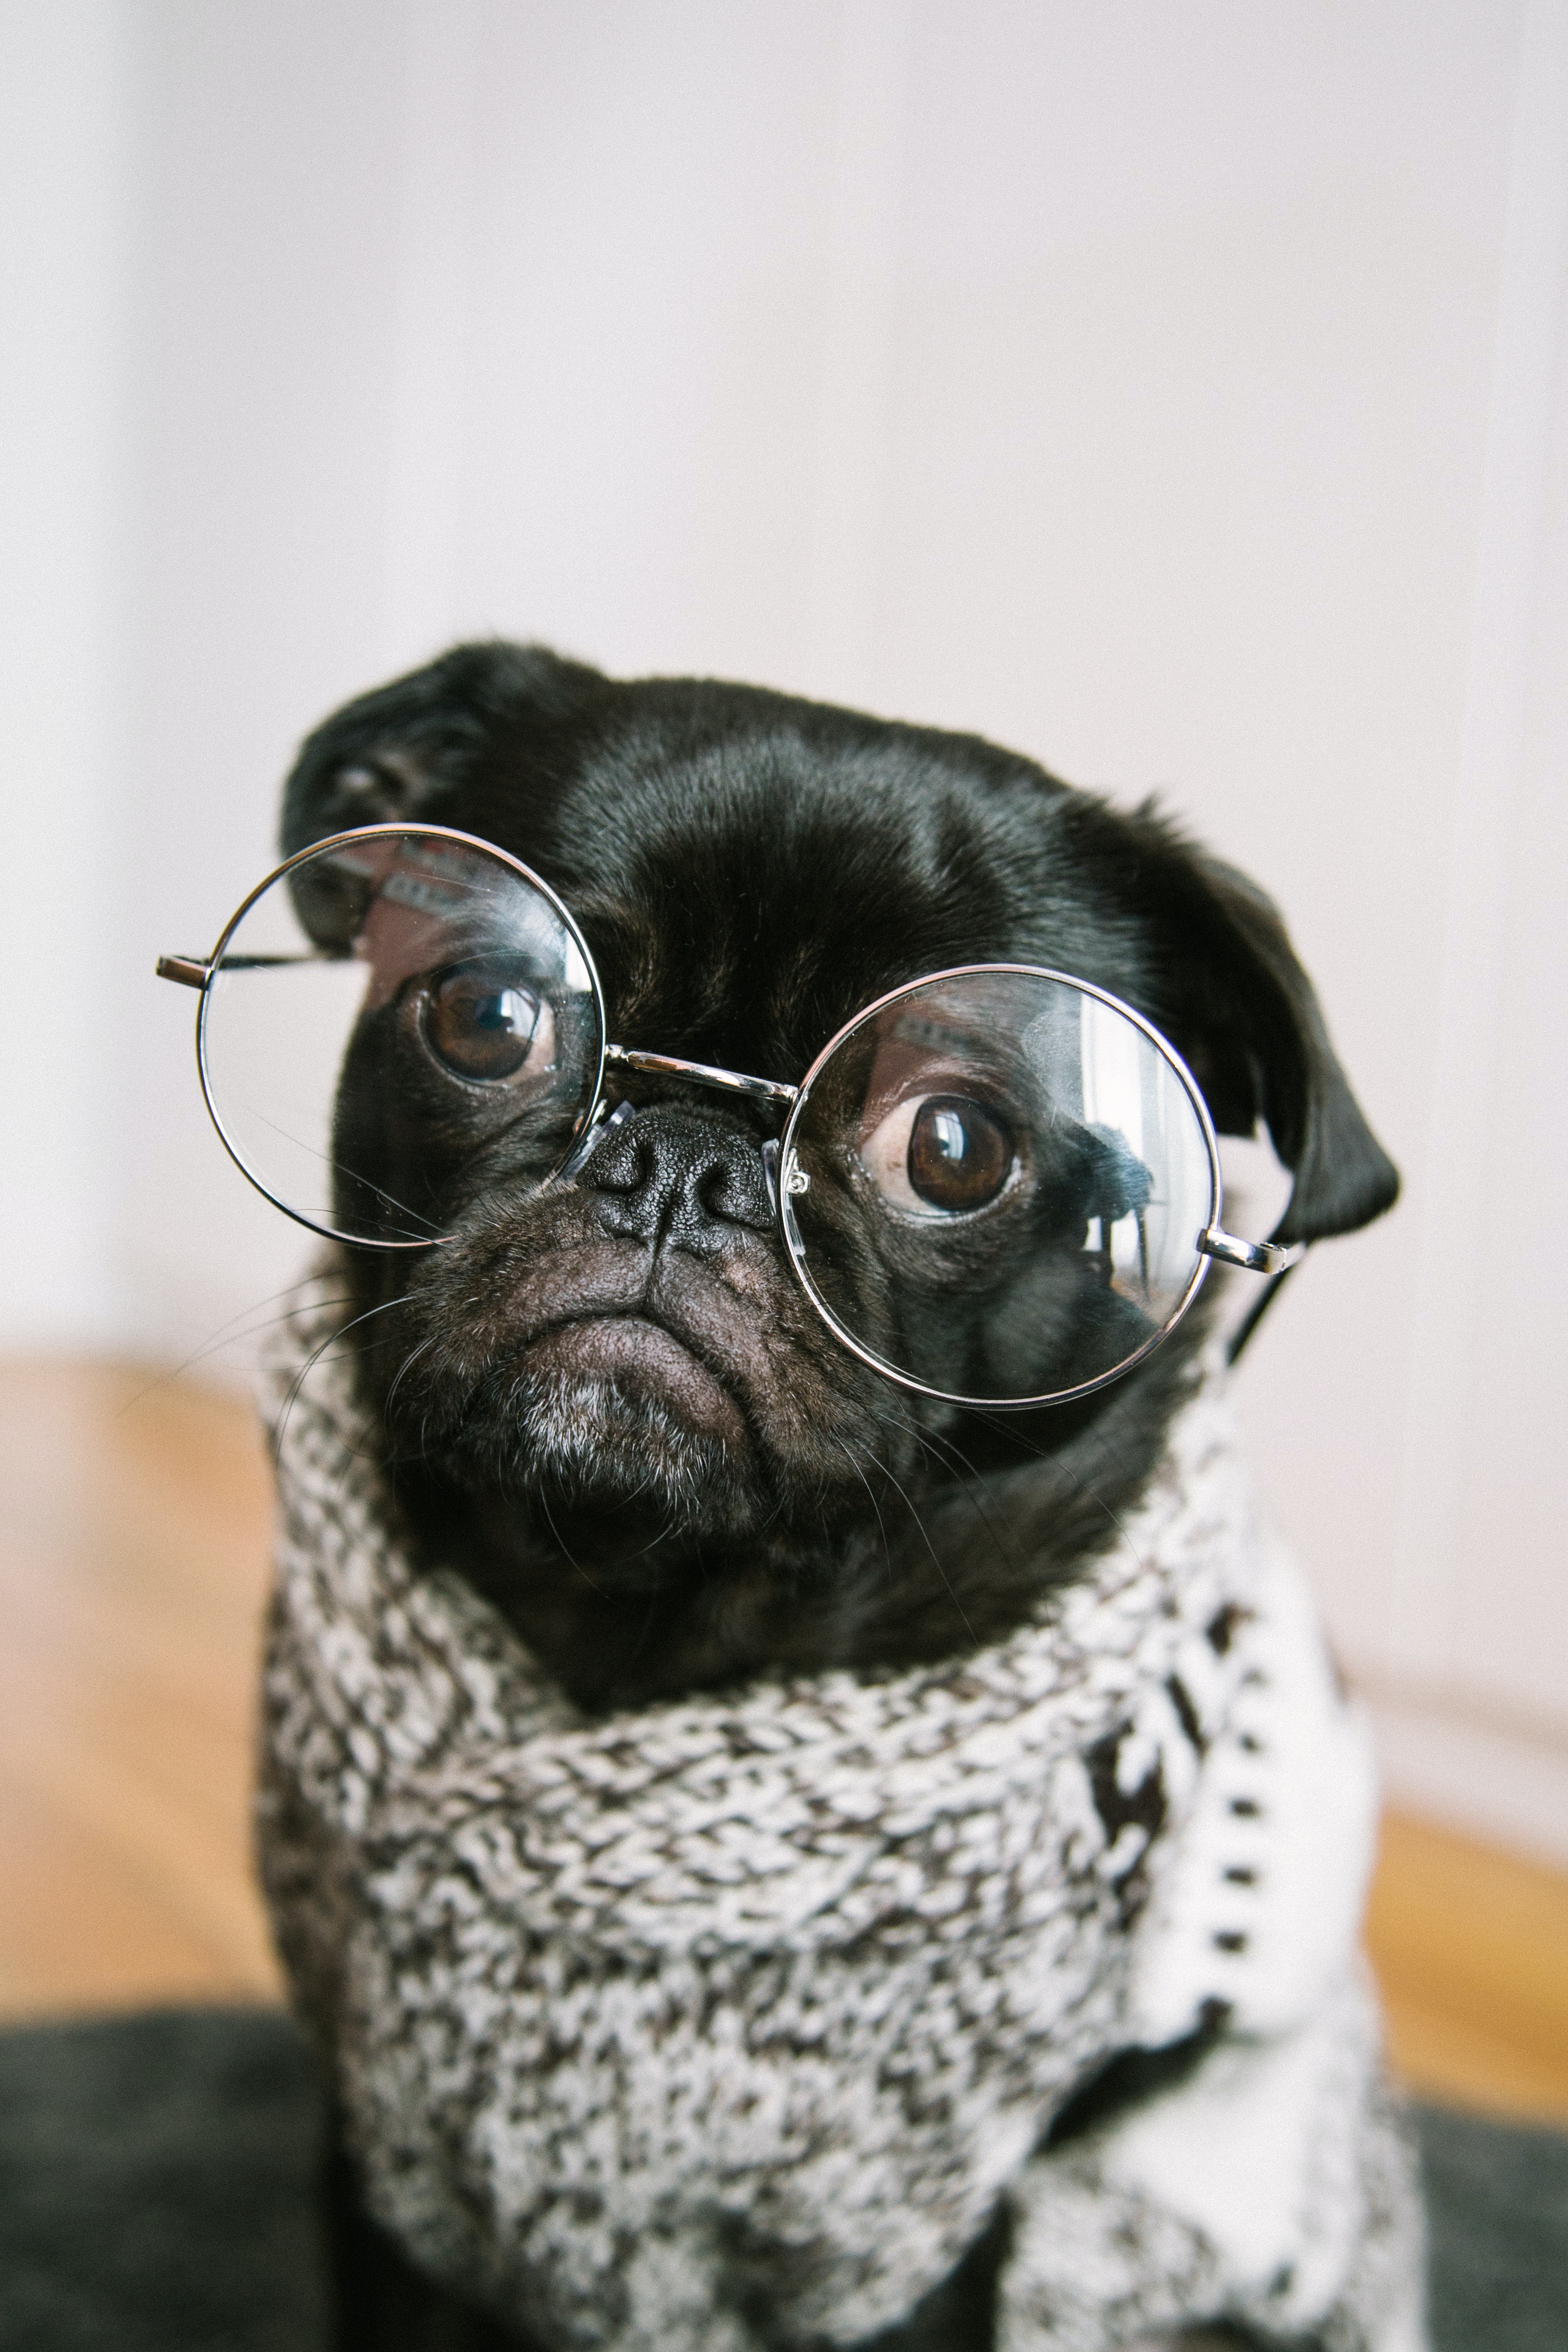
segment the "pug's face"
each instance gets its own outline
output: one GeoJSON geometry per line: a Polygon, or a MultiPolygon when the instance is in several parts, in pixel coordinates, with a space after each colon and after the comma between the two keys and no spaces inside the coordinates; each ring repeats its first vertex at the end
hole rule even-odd
{"type": "MultiPolygon", "coordinates": [[[[954,1601],[946,1643],[996,1629],[985,1596],[1006,1585],[1015,1614],[1038,1590],[1049,1469],[1124,1503],[1152,1465],[1176,1382],[1159,1357],[1099,1400],[1006,1423],[919,1398],[881,1379],[831,1335],[790,1272],[761,1153],[782,1114],[666,1079],[616,1075],[620,1113],[574,1173],[552,1179],[581,1104],[557,1088],[568,1008],[484,964],[420,969],[417,959],[374,1000],[352,1046],[338,1139],[342,1158],[450,1235],[416,1257],[351,1254],[361,1378],[417,1516],[468,1528],[495,1583],[563,1561],[607,1599],[636,1592],[715,1627],[750,1592],[751,1639],[778,1648],[780,1594],[818,1616],[827,1655],[865,1654],[843,1626],[876,1529],[907,1626],[924,1607],[912,1530],[888,1537],[895,1490],[954,1601]],[[977,1485],[1028,1528],[1023,1565],[973,1536],[977,1485]]],[[[1125,820],[988,745],[890,726],[746,689],[667,680],[622,686],[534,650],[478,646],[348,709],[308,742],[287,793],[287,849],[354,824],[404,819],[467,830],[525,860],[572,909],[602,977],[609,1036],[626,1045],[796,1084],[829,1038],[865,1005],[921,974],[964,963],[1023,961],[1066,971],[1136,1005],[1185,1052],[1223,1129],[1268,1118],[1281,1153],[1313,1179],[1291,1202],[1294,1232],[1340,1230],[1384,1206],[1394,1182],[1330,1055],[1309,988],[1266,901],[1184,850],[1150,819],[1125,820]]],[[[1042,1153],[998,1075],[984,1088],[947,1066],[940,1046],[905,1045],[859,1110],[835,1270],[860,1330],[910,1323],[900,1253],[921,1252],[925,1326],[899,1339],[950,1390],[974,1366],[1032,1348],[1034,1366],[1082,1350],[1089,1321],[1125,1311],[1084,1273],[1083,1221],[1109,1176],[1082,1129],[1042,1153]]]]}

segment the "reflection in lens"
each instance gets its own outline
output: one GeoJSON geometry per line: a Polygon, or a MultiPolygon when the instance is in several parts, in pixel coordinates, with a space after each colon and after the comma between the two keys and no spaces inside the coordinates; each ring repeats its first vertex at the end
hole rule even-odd
{"type": "Polygon", "coordinates": [[[469,965],[440,976],[426,994],[425,1034],[439,1061],[457,1075],[481,1083],[501,1082],[532,1067],[549,1067],[553,1049],[553,1022],[547,1001],[516,976],[489,965],[469,965]]]}
{"type": "Polygon", "coordinates": [[[987,1206],[1002,1190],[1014,1162],[1012,1138],[1005,1123],[984,1106],[953,1097],[932,1097],[919,1105],[911,1127],[907,1165],[910,1184],[918,1196],[937,1209],[955,1213],[987,1206]]]}
{"type": "Polygon", "coordinates": [[[1217,1208],[1214,1156],[1205,1119],[1176,1060],[1128,1010],[1068,981],[1037,972],[981,970],[922,983],[868,1013],[840,1039],[809,1082],[791,1122],[796,1183],[785,1198],[788,1238],[807,1288],[847,1337],[889,1371],[946,1396],[1005,1403],[1046,1399],[1093,1385],[1125,1367],[1170,1326],[1194,1292],[1205,1265],[1195,1241],[1217,1208]]]}
{"type": "Polygon", "coordinates": [[[213,1110],[228,1146],[254,1182],[306,1223],[357,1240],[403,1244],[440,1239],[477,1178],[539,1182],[562,1161],[591,1106],[601,1064],[603,1034],[595,981],[575,931],[542,886],[485,846],[434,832],[379,829],[336,837],[272,879],[243,911],[224,940],[202,1007],[202,1063],[213,1110]]]}

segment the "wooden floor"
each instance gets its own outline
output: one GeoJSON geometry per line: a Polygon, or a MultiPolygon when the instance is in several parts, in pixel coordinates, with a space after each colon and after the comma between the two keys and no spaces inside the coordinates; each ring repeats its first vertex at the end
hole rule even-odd
{"type": "Polygon", "coordinates": [[[196,1385],[116,1369],[8,1364],[0,1371],[0,2011],[14,2016],[162,2000],[277,1997],[279,1983],[248,1871],[247,1803],[255,1664],[268,1544],[269,1483],[258,1435],[244,1406],[196,1385]]]}
{"type": "MultiPolygon", "coordinates": [[[[276,2000],[279,1988],[248,1870],[247,1802],[256,1658],[267,1570],[268,1486],[260,1444],[246,1407],[194,1383],[117,1368],[0,1362],[0,2018],[18,2019],[161,2001],[276,2000]]],[[[1568,1879],[1409,1819],[1389,1818],[1368,1927],[1399,2066],[1423,2092],[1495,2111],[1568,2122],[1568,1879]]]]}

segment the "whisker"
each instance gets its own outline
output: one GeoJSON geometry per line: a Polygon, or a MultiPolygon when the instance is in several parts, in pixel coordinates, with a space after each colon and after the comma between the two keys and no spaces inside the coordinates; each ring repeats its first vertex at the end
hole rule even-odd
{"type": "MultiPolygon", "coordinates": [[[[1038,1459],[1060,1469],[1083,1496],[1099,1508],[1110,1522],[1140,1569],[1146,1571],[1148,1564],[1143,1555],[1131,1538],[1126,1523],[1103,1496],[1084,1479],[1060,1454],[1048,1454],[1015,1432],[1009,1431],[1014,1442],[1038,1459]]],[[[983,1412],[976,1416],[993,1427],[999,1426],[995,1417],[983,1412]]]]}
{"type": "MultiPolygon", "coordinates": [[[[237,1332],[230,1327],[259,1308],[289,1297],[300,1286],[296,1282],[287,1289],[238,1312],[184,1360],[157,1375],[115,1410],[118,1418],[144,1399],[226,1346],[236,1345],[289,1320],[293,1308],[237,1332]]],[[[319,1302],[332,1307],[349,1303],[347,1297],[319,1302]]]]}
{"type": "Polygon", "coordinates": [[[374,1193],[381,1202],[394,1208],[427,1229],[427,1235],[409,1238],[437,1240],[442,1238],[434,1222],[377,1184],[370,1178],[338,1157],[335,1151],[323,1151],[280,1125],[253,1105],[247,1105],[251,1116],[280,1137],[337,1173],[344,1173],[374,1193]]]}
{"type": "Polygon", "coordinates": [[[877,1465],[888,1478],[905,1503],[918,1528],[958,1614],[972,1640],[978,1647],[978,1638],[948,1577],[918,1510],[888,1465],[877,1459],[877,1465]]]}
{"type": "Polygon", "coordinates": [[[836,1433],[830,1433],[850,1463],[866,1489],[876,1517],[883,1544],[889,1585],[894,1581],[894,1575],[889,1545],[884,1519],[875,1494],[858,1459],[846,1441],[836,1433]]]}
{"type": "Polygon", "coordinates": [[[657,1586],[649,1596],[648,1602],[638,1634],[626,1659],[627,1665],[635,1664],[644,1649],[653,1628],[659,1595],[657,1586]]]}
{"type": "Polygon", "coordinates": [[[384,1414],[389,1414],[399,1386],[417,1358],[435,1343],[437,1334],[431,1333],[406,1355],[395,1376],[387,1393],[383,1409],[384,1414]]]}
{"type": "Polygon", "coordinates": [[[538,1498],[552,1535],[562,1553],[583,1580],[601,1598],[609,1601],[611,1596],[590,1577],[566,1544],[555,1524],[546,1496],[541,1490],[538,1498]]]}
{"type": "MultiPolygon", "coordinates": [[[[1012,1568],[1018,1564],[1010,1548],[1002,1539],[973,1487],[984,1485],[984,1476],[952,1440],[939,1433],[922,1430],[916,1425],[895,1421],[879,1414],[884,1426],[908,1432],[923,1450],[933,1454],[939,1444],[956,1458],[969,1475],[968,1479],[959,1476],[953,1482],[984,1527],[999,1556],[1012,1568]]],[[[951,1465],[943,1462],[941,1454],[934,1454],[938,1467],[952,1475],[951,1465]]]]}
{"type": "Polygon", "coordinates": [[[351,1331],[375,1316],[408,1303],[411,1294],[405,1293],[368,1310],[330,1333],[318,1348],[312,1349],[291,1383],[275,1432],[274,1444],[277,1455],[280,1459],[287,1423],[305,1380],[329,1349],[351,1331]]]}

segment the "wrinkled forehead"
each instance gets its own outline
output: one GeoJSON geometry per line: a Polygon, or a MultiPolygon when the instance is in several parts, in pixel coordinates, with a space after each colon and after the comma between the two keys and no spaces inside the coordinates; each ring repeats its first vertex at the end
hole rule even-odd
{"type": "Polygon", "coordinates": [[[589,780],[572,810],[560,886],[606,964],[636,962],[638,996],[793,992],[832,1029],[890,987],[946,965],[1020,956],[1029,944],[1017,916],[1042,895],[1025,884],[1016,850],[956,786],[867,757],[854,765],[793,748],[788,761],[740,745],[656,767],[636,780],[618,773],[613,793],[589,780]]]}

